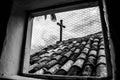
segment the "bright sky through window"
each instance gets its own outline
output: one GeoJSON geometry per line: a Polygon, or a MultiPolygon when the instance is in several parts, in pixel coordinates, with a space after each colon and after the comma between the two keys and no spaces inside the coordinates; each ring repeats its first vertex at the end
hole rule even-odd
{"type": "Polygon", "coordinates": [[[39,49],[39,50],[49,45],[55,44],[57,40],[58,41],[59,41],[60,35],[60,28],[57,24],[57,22],[59,22],[62,18],[63,22],[63,25],[67,26],[65,27],[67,28],[63,28],[63,35],[62,39],[65,40],[72,38],[82,37],[90,34],[96,33],[100,31],[102,31],[100,17],[99,8],[97,7],[91,7],[93,8],[89,8],[76,10],[69,11],[57,13],[55,14],[57,19],[57,21],[55,22],[52,21],[50,15],[48,14],[46,21],[44,16],[42,16],[34,17],[33,24],[32,36],[31,47],[31,53],[39,49]]]}

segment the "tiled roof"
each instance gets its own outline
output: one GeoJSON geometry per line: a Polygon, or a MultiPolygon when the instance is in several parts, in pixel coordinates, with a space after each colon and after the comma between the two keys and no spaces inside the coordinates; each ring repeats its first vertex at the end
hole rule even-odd
{"type": "Polygon", "coordinates": [[[55,43],[57,44],[51,45],[45,48],[39,52],[35,53],[35,54],[30,56],[30,66],[29,73],[38,74],[42,74],[59,75],[65,75],[82,76],[92,76],[107,77],[107,73],[106,58],[104,46],[104,41],[102,32],[98,32],[98,33],[93,34],[80,38],[76,38],[67,40],[60,42],[55,43]]]}

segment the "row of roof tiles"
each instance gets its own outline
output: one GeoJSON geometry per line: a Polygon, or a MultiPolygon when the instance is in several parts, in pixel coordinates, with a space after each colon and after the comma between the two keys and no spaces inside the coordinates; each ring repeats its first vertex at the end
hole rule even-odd
{"type": "Polygon", "coordinates": [[[30,66],[29,73],[40,74],[44,74],[61,75],[65,75],[82,76],[97,76],[106,77],[107,75],[106,54],[105,56],[105,54],[104,41],[102,33],[98,33],[86,36],[87,37],[72,39],[68,40],[58,43],[57,44],[53,46],[49,46],[50,48],[51,49],[46,48],[42,50],[43,51],[37,53],[33,56],[31,56],[30,63],[31,64],[30,66]]]}

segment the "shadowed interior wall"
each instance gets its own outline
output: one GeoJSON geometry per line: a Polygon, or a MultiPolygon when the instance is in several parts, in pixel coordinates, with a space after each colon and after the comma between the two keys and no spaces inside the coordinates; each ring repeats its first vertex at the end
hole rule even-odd
{"type": "Polygon", "coordinates": [[[7,25],[11,11],[12,5],[12,0],[6,0],[8,1],[4,1],[0,2],[0,11],[1,9],[0,14],[0,29],[1,27],[0,32],[0,58],[1,56],[1,55],[3,44],[5,38],[7,25]],[[7,2],[7,3],[6,4],[6,2],[7,2]],[[6,5],[7,5],[7,6],[6,7],[6,5]]]}
{"type": "Polygon", "coordinates": [[[18,70],[19,64],[20,66],[19,62],[21,47],[23,31],[24,27],[25,13],[21,10],[16,7],[15,6],[12,10],[12,11],[7,27],[6,37],[5,39],[3,51],[1,56],[0,65],[1,65],[0,68],[0,72],[2,72],[2,74],[16,74],[18,70]]]}

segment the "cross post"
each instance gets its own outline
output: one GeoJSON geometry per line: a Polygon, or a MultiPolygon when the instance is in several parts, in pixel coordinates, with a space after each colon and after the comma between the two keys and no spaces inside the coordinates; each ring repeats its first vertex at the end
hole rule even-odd
{"type": "Polygon", "coordinates": [[[63,20],[60,20],[60,24],[59,22],[56,24],[60,26],[60,43],[62,40],[62,29],[66,27],[63,25],[63,20]]]}

